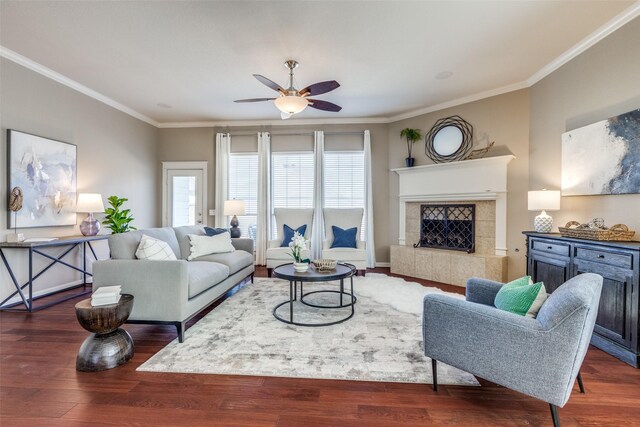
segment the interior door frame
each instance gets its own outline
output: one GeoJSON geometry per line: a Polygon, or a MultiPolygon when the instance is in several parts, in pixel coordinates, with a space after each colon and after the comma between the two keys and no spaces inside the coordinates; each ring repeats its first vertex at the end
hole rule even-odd
{"type": "Polygon", "coordinates": [[[169,184],[168,179],[168,170],[190,170],[201,171],[202,175],[202,184],[201,188],[202,196],[203,224],[204,225],[208,224],[206,220],[208,211],[208,205],[207,196],[208,192],[207,187],[208,178],[207,174],[208,166],[208,161],[164,161],[162,164],[162,226],[165,227],[169,226],[168,219],[167,203],[168,197],[168,188],[169,184]]]}

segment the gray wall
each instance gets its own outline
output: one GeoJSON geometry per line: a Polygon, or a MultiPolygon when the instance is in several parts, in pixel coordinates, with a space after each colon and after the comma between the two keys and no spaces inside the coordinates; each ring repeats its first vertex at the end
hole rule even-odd
{"type": "MultiPolygon", "coordinates": [[[[1,142],[0,153],[0,240],[4,241],[8,233],[7,226],[7,164],[6,129],[13,129],[70,143],[77,145],[77,191],[101,193],[104,199],[112,194],[130,198],[127,206],[131,208],[136,220],[133,224],[139,227],[155,226],[160,218],[157,212],[157,157],[156,142],[159,131],[154,127],[3,58],[0,63],[1,70],[0,89],[1,94],[0,109],[1,142]]],[[[56,267],[36,283],[38,289],[57,287],[78,279],[77,275],[62,267],[56,267]]],[[[79,234],[78,226],[37,228],[19,230],[29,237],[49,237],[79,234]]],[[[0,270],[0,298],[4,299],[13,287],[3,266],[0,270]]],[[[25,257],[12,254],[10,258],[20,273],[26,270],[25,257]]],[[[103,256],[108,255],[105,244],[97,246],[103,256]]],[[[79,214],[77,219],[78,225],[87,214],[79,214]]],[[[19,274],[21,280],[26,278],[26,274],[19,274]]]]}
{"type": "MultiPolygon", "coordinates": [[[[561,134],[566,132],[640,107],[640,17],[626,25],[536,84],[531,89],[530,171],[530,189],[552,188],[559,189],[561,182],[561,134]]],[[[635,239],[640,239],[640,194],[626,195],[575,196],[562,198],[560,212],[550,212],[554,219],[554,225],[562,225],[571,220],[585,222],[595,217],[602,217],[609,226],[618,223],[624,223],[637,232],[635,239]]],[[[607,153],[593,153],[595,157],[607,153]]],[[[530,213],[531,220],[537,213],[530,213]]]]}

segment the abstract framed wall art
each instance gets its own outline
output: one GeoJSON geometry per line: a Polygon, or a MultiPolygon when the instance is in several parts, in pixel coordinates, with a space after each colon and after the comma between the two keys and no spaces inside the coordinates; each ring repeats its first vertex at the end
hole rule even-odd
{"type": "Polygon", "coordinates": [[[640,108],[590,125],[567,132],[562,135],[562,196],[622,194],[640,194],[640,108]]]}
{"type": "Polygon", "coordinates": [[[77,158],[77,149],[75,145],[8,129],[7,134],[8,158],[8,177],[9,189],[20,187],[23,191],[23,206],[16,216],[9,215],[9,227],[23,228],[76,225],[77,158]]]}

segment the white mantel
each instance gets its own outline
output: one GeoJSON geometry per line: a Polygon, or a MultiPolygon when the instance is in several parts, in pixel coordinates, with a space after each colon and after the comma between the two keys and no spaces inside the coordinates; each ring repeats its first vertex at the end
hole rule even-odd
{"type": "Polygon", "coordinates": [[[393,169],[399,176],[399,245],[405,245],[406,203],[413,202],[495,200],[496,204],[495,215],[496,230],[495,243],[495,249],[496,255],[507,255],[507,237],[507,164],[516,157],[512,155],[505,155],[480,159],[393,169]]]}

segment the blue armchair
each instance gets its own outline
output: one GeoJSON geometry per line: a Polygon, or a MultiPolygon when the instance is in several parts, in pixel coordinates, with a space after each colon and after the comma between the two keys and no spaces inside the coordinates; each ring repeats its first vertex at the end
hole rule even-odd
{"type": "Polygon", "coordinates": [[[434,390],[437,391],[437,360],[490,381],[544,401],[550,404],[554,426],[560,426],[556,407],[564,407],[577,377],[581,391],[584,392],[579,371],[589,345],[597,314],[603,278],[596,274],[587,273],[576,276],[559,287],[544,303],[535,319],[521,316],[494,308],[493,301],[502,284],[488,280],[473,278],[467,282],[466,301],[439,294],[430,294],[424,297],[423,326],[423,347],[425,355],[432,359],[433,379],[434,390]]]}

